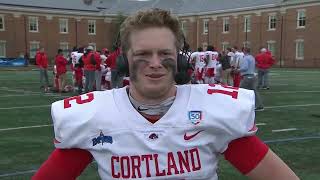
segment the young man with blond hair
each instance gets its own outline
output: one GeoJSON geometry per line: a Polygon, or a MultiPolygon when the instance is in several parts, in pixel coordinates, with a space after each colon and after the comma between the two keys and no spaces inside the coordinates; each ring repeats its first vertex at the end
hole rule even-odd
{"type": "Polygon", "coordinates": [[[225,86],[204,84],[194,85],[176,85],[175,77],[179,69],[177,59],[179,50],[182,46],[183,38],[178,19],[171,15],[169,11],[158,9],[150,9],[128,17],[121,27],[121,41],[123,53],[126,55],[130,74],[130,85],[123,88],[97,92],[93,92],[53,103],[52,108],[52,115],[54,123],[56,149],[32,179],[75,179],[92,159],[96,160],[100,177],[105,180],[114,179],[196,179],[217,180],[218,156],[223,153],[225,158],[250,179],[269,180],[294,180],[299,179],[292,170],[255,135],[257,129],[254,124],[254,93],[248,90],[225,86]],[[225,109],[231,110],[225,114],[225,109]]]}

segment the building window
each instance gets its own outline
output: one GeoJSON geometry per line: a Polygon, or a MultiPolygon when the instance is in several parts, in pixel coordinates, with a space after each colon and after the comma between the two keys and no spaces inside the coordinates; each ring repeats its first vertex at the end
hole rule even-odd
{"type": "Polygon", "coordinates": [[[4,41],[0,40],[0,56],[1,58],[5,58],[6,56],[6,41],[4,41]]]}
{"type": "Polygon", "coordinates": [[[88,20],[88,34],[91,35],[95,35],[96,33],[96,21],[94,20],[88,20]]]}
{"type": "Polygon", "coordinates": [[[276,28],[276,15],[269,15],[269,19],[268,23],[269,21],[268,25],[269,23],[268,28],[270,30],[275,30],[276,28]]]}
{"type": "Polygon", "coordinates": [[[68,19],[59,19],[59,30],[60,28],[59,32],[62,33],[68,33],[68,19]]]}
{"type": "Polygon", "coordinates": [[[186,21],[182,21],[181,24],[181,28],[185,36],[186,36],[187,32],[186,25],[186,21]]]}
{"type": "Polygon", "coordinates": [[[206,19],[204,20],[203,21],[203,34],[207,34],[209,29],[209,21],[210,20],[206,19]]]}
{"type": "Polygon", "coordinates": [[[223,33],[225,33],[229,32],[230,25],[228,16],[227,18],[223,18],[223,33]]]}
{"type": "Polygon", "coordinates": [[[267,41],[267,49],[270,51],[273,56],[275,56],[276,50],[276,42],[274,41],[267,41]]]}
{"type": "Polygon", "coordinates": [[[306,15],[305,10],[298,10],[297,15],[297,28],[304,28],[306,24],[306,15]]]}
{"type": "Polygon", "coordinates": [[[30,58],[35,58],[35,56],[37,51],[40,47],[40,42],[35,41],[31,41],[33,42],[30,42],[30,50],[29,55],[30,53],[30,58]]]}
{"type": "Polygon", "coordinates": [[[38,32],[38,17],[29,17],[29,32],[38,32]]]}
{"type": "Polygon", "coordinates": [[[93,50],[96,51],[96,43],[89,43],[88,45],[93,47],[93,50]]]}
{"type": "Polygon", "coordinates": [[[244,19],[244,32],[250,32],[251,30],[251,17],[249,16],[245,16],[244,19]]]}
{"type": "Polygon", "coordinates": [[[0,31],[4,31],[5,30],[5,26],[4,17],[3,15],[0,15],[0,31]]]}
{"type": "Polygon", "coordinates": [[[296,59],[299,60],[303,60],[304,58],[304,41],[303,39],[300,39],[296,40],[296,59]]]}
{"type": "Polygon", "coordinates": [[[230,45],[229,42],[223,42],[222,45],[222,50],[225,51],[226,51],[227,48],[231,46],[230,45]]]}
{"type": "Polygon", "coordinates": [[[68,42],[60,42],[60,47],[59,48],[63,50],[63,56],[67,58],[69,55],[69,53],[68,42]]]}
{"type": "Polygon", "coordinates": [[[243,41],[243,47],[248,48],[250,48],[250,42],[249,41],[245,41],[244,43],[243,41]]]}

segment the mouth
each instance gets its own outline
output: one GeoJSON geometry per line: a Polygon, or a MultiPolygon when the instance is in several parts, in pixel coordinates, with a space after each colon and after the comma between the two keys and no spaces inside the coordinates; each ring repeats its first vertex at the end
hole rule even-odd
{"type": "Polygon", "coordinates": [[[163,74],[147,74],[146,77],[153,79],[159,79],[163,77],[165,75],[163,74]]]}

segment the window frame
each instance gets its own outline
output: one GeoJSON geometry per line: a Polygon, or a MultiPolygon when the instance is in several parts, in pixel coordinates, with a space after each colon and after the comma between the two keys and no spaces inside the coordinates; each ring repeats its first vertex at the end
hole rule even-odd
{"type": "Polygon", "coordinates": [[[29,32],[39,32],[39,18],[35,16],[29,16],[28,19],[28,26],[29,32]],[[36,30],[31,30],[31,26],[32,20],[35,20],[35,24],[36,22],[35,26],[36,30]]]}
{"type": "Polygon", "coordinates": [[[230,18],[228,17],[224,17],[223,20],[223,28],[222,33],[229,33],[230,31],[230,18]]]}
{"type": "Polygon", "coordinates": [[[302,29],[306,27],[306,10],[304,9],[300,9],[298,10],[297,11],[297,29],[302,29]],[[301,27],[300,22],[304,22],[304,26],[303,24],[301,27]],[[303,16],[301,16],[302,14],[303,12],[303,16]]]}
{"type": "Polygon", "coordinates": [[[228,42],[222,42],[222,50],[225,51],[226,51],[227,48],[230,47],[230,43],[228,42]]]}
{"type": "Polygon", "coordinates": [[[69,55],[69,43],[67,42],[60,42],[59,44],[59,48],[63,50],[63,54],[66,59],[69,55]],[[64,46],[67,48],[62,47],[64,46]]]}
{"type": "Polygon", "coordinates": [[[59,21],[59,33],[64,34],[68,34],[69,33],[68,22],[69,22],[68,19],[64,18],[60,18],[59,21]],[[65,30],[67,31],[63,32],[65,31],[61,31],[64,27],[61,26],[65,25],[65,30]],[[65,24],[63,24],[64,21],[65,24]]]}
{"type": "Polygon", "coordinates": [[[268,30],[271,31],[275,31],[276,29],[277,22],[277,18],[276,14],[269,14],[268,19],[268,30]],[[274,27],[272,27],[272,24],[274,24],[274,27]],[[271,21],[274,19],[274,22],[271,21]]]}
{"type": "Polygon", "coordinates": [[[37,51],[40,47],[40,42],[38,41],[29,41],[29,54],[30,58],[35,58],[36,53],[37,51]],[[36,45],[36,47],[34,51],[32,51],[31,47],[33,46],[31,45],[36,45]]]}
{"type": "Polygon", "coordinates": [[[185,24],[188,23],[184,20],[182,21],[181,22],[181,29],[183,32],[186,37],[187,32],[185,24]]]}
{"type": "Polygon", "coordinates": [[[96,35],[96,20],[88,20],[88,35],[96,35]],[[93,25],[93,31],[95,32],[90,32],[91,27],[89,26],[93,25]]]}
{"type": "Polygon", "coordinates": [[[267,48],[271,53],[274,57],[276,54],[276,49],[277,51],[276,46],[276,41],[272,40],[268,40],[270,41],[267,41],[267,48]],[[272,48],[270,48],[272,44],[272,46],[274,46],[272,51],[272,48]]]}
{"type": "Polygon", "coordinates": [[[251,32],[251,16],[250,15],[246,15],[245,17],[244,15],[244,32],[251,32]]]}
{"type": "Polygon", "coordinates": [[[304,53],[305,55],[304,50],[305,50],[304,45],[304,39],[297,39],[295,42],[295,51],[296,49],[295,54],[295,59],[298,60],[304,60],[304,53]],[[302,45],[302,48],[303,48],[301,52],[299,48],[301,48],[299,45],[302,45]],[[302,52],[302,54],[299,53],[302,52]]]}
{"type": "Polygon", "coordinates": [[[5,20],[4,15],[0,14],[0,18],[2,21],[2,28],[0,28],[0,31],[5,31],[5,20]]]}
{"type": "Polygon", "coordinates": [[[1,56],[1,50],[0,53],[0,58],[6,58],[6,48],[7,50],[6,45],[7,42],[4,40],[0,40],[0,48],[2,44],[3,46],[3,53],[1,56]]]}
{"type": "Polygon", "coordinates": [[[205,35],[209,33],[209,19],[203,19],[203,34],[205,34],[205,35]]]}

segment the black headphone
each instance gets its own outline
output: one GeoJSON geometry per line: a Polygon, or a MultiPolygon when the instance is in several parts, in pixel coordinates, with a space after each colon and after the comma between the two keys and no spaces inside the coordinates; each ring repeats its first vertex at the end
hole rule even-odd
{"type": "MultiPolygon", "coordinates": [[[[187,58],[185,55],[178,53],[177,58],[177,72],[175,76],[175,80],[177,84],[185,84],[189,82],[190,80],[191,79],[189,73],[188,75],[189,63],[187,58]]],[[[128,76],[129,74],[129,68],[127,56],[122,53],[117,57],[116,62],[117,69],[119,73],[128,76]]]]}

